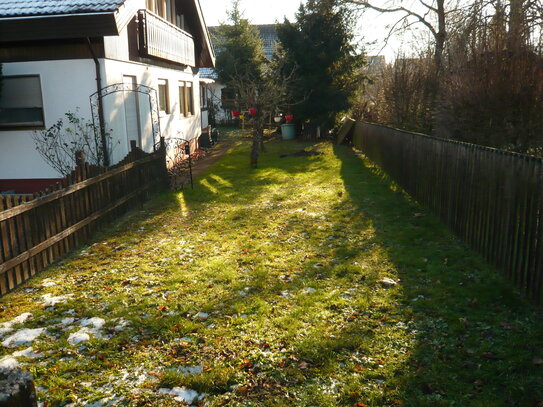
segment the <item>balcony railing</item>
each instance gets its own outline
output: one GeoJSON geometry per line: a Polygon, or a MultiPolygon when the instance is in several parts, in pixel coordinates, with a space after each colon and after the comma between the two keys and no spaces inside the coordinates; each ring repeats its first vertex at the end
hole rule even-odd
{"type": "Polygon", "coordinates": [[[193,37],[191,35],[157,15],[147,10],[140,10],[139,14],[140,28],[140,37],[141,51],[144,56],[149,56],[163,59],[194,67],[195,65],[195,50],[193,37]]]}

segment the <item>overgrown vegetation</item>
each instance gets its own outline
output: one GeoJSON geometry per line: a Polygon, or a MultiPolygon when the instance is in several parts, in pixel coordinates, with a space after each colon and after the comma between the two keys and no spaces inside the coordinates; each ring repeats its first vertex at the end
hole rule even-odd
{"type": "MultiPolygon", "coordinates": [[[[249,146],[239,144],[224,159],[197,180],[195,189],[161,196],[142,210],[129,216],[71,258],[55,265],[24,287],[0,300],[3,322],[29,311],[33,317],[7,333],[1,325],[2,344],[22,328],[47,328],[20,360],[35,376],[40,398],[50,407],[66,405],[171,406],[183,405],[168,394],[175,385],[206,395],[193,405],[220,406],[317,406],[321,407],[446,406],[531,406],[543,403],[543,326],[540,312],[521,300],[489,265],[449,234],[435,218],[427,214],[361,156],[352,153],[347,147],[271,142],[260,159],[260,169],[245,172],[249,146]],[[303,148],[325,154],[279,158],[280,154],[296,152],[303,148]],[[90,340],[74,344],[75,333],[88,334],[90,340]]],[[[0,349],[6,357],[31,345],[0,349]]]]}
{"type": "MultiPolygon", "coordinates": [[[[485,1],[464,2],[436,0],[443,9],[443,25],[430,31],[435,34],[442,33],[444,40],[441,58],[435,58],[438,48],[435,35],[412,54],[398,56],[395,62],[373,78],[375,83],[368,95],[363,95],[361,105],[371,99],[372,109],[364,114],[365,118],[403,128],[519,152],[538,153],[543,145],[543,87],[540,79],[543,72],[543,55],[541,51],[541,2],[537,0],[485,1]]],[[[397,27],[411,26],[417,21],[415,16],[407,14],[400,9],[406,2],[398,1],[395,8],[387,5],[387,10],[398,10],[399,19],[407,19],[397,27]]],[[[424,5],[439,10],[435,1],[424,5]]],[[[349,3],[368,4],[364,1],[349,0],[349,3]]]]}

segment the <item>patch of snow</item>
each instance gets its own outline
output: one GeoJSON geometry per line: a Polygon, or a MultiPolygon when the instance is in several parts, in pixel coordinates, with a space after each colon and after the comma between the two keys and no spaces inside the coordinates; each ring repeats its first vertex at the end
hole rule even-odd
{"type": "Polygon", "coordinates": [[[41,285],[42,288],[53,287],[59,285],[56,282],[51,279],[44,279],[41,285]]]}
{"type": "Polygon", "coordinates": [[[89,341],[90,339],[90,335],[86,332],[89,330],[84,328],[79,331],[71,334],[68,338],[68,342],[72,345],[77,345],[83,342],[89,341]]]}
{"type": "Polygon", "coordinates": [[[203,312],[199,312],[193,317],[196,319],[203,320],[207,320],[209,318],[209,314],[203,312]]]}
{"type": "Polygon", "coordinates": [[[53,306],[57,304],[66,303],[67,300],[73,297],[73,294],[64,295],[58,296],[52,296],[52,294],[45,294],[42,298],[42,305],[45,307],[53,306]]]}
{"type": "Polygon", "coordinates": [[[4,347],[12,348],[24,345],[29,345],[38,337],[44,332],[46,328],[38,328],[34,329],[24,329],[20,330],[6,338],[2,343],[4,347]]]}
{"type": "Polygon", "coordinates": [[[284,290],[286,291],[281,292],[281,296],[285,298],[291,298],[291,295],[288,290],[284,290]]]}
{"type": "Polygon", "coordinates": [[[13,357],[8,355],[0,359],[0,369],[12,370],[18,368],[19,366],[19,362],[13,357]]]}
{"type": "Polygon", "coordinates": [[[92,318],[87,318],[83,319],[80,321],[80,325],[84,327],[91,326],[95,329],[101,329],[105,323],[106,321],[103,319],[98,317],[94,317],[92,318]]]}
{"type": "Polygon", "coordinates": [[[43,355],[38,353],[34,353],[32,347],[29,347],[21,351],[17,351],[13,353],[12,357],[23,357],[31,359],[35,359],[43,357],[43,355]]]}
{"type": "Polygon", "coordinates": [[[32,318],[32,314],[27,312],[20,315],[16,317],[12,320],[1,324],[0,327],[0,335],[4,335],[7,333],[11,332],[13,329],[13,325],[20,324],[21,324],[32,318]]]}
{"type": "Polygon", "coordinates": [[[75,318],[71,317],[67,317],[69,318],[64,318],[60,321],[61,325],[63,325],[65,326],[73,324],[75,320],[75,318]]]}
{"type": "Polygon", "coordinates": [[[187,375],[197,375],[202,374],[203,370],[203,367],[200,365],[196,366],[182,366],[177,369],[180,372],[187,375]]]}
{"type": "Polygon", "coordinates": [[[171,389],[164,388],[160,388],[158,392],[162,394],[172,395],[176,401],[183,402],[190,404],[194,403],[196,401],[200,400],[204,397],[194,390],[188,389],[184,387],[175,387],[171,389]]]}
{"type": "Polygon", "coordinates": [[[311,287],[308,287],[306,288],[302,291],[306,294],[312,293],[316,291],[316,289],[311,287]]]}
{"type": "Polygon", "coordinates": [[[76,316],[77,314],[77,313],[74,309],[70,309],[70,310],[64,312],[65,316],[66,315],[76,316]]]}
{"type": "Polygon", "coordinates": [[[116,332],[120,332],[130,325],[130,322],[125,320],[122,318],[121,317],[118,321],[118,323],[114,328],[114,329],[116,332]]]}

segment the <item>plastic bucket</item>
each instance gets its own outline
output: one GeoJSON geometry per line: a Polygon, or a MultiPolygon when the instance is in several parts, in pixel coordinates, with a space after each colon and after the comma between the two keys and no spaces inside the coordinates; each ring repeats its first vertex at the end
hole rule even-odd
{"type": "Polygon", "coordinates": [[[283,124],[281,125],[282,139],[285,140],[290,140],[295,139],[296,135],[296,125],[294,124],[283,124]]]}

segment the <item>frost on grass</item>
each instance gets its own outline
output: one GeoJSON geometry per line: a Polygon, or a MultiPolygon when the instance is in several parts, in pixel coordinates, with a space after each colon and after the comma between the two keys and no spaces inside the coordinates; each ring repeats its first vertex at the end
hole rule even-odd
{"type": "Polygon", "coordinates": [[[11,321],[5,322],[0,325],[0,335],[4,335],[12,331],[13,331],[13,326],[17,324],[21,324],[32,318],[32,314],[28,312],[27,312],[18,316],[12,320],[11,321]]]}
{"type": "Polygon", "coordinates": [[[174,400],[191,404],[195,402],[203,399],[205,395],[204,394],[200,395],[199,393],[194,390],[188,389],[184,387],[175,387],[171,389],[163,388],[159,389],[159,393],[174,396],[174,400]]]}
{"type": "Polygon", "coordinates": [[[13,334],[7,337],[2,343],[3,347],[12,348],[25,345],[30,345],[38,337],[44,332],[46,328],[38,328],[34,329],[24,329],[20,330],[13,334]]]}

